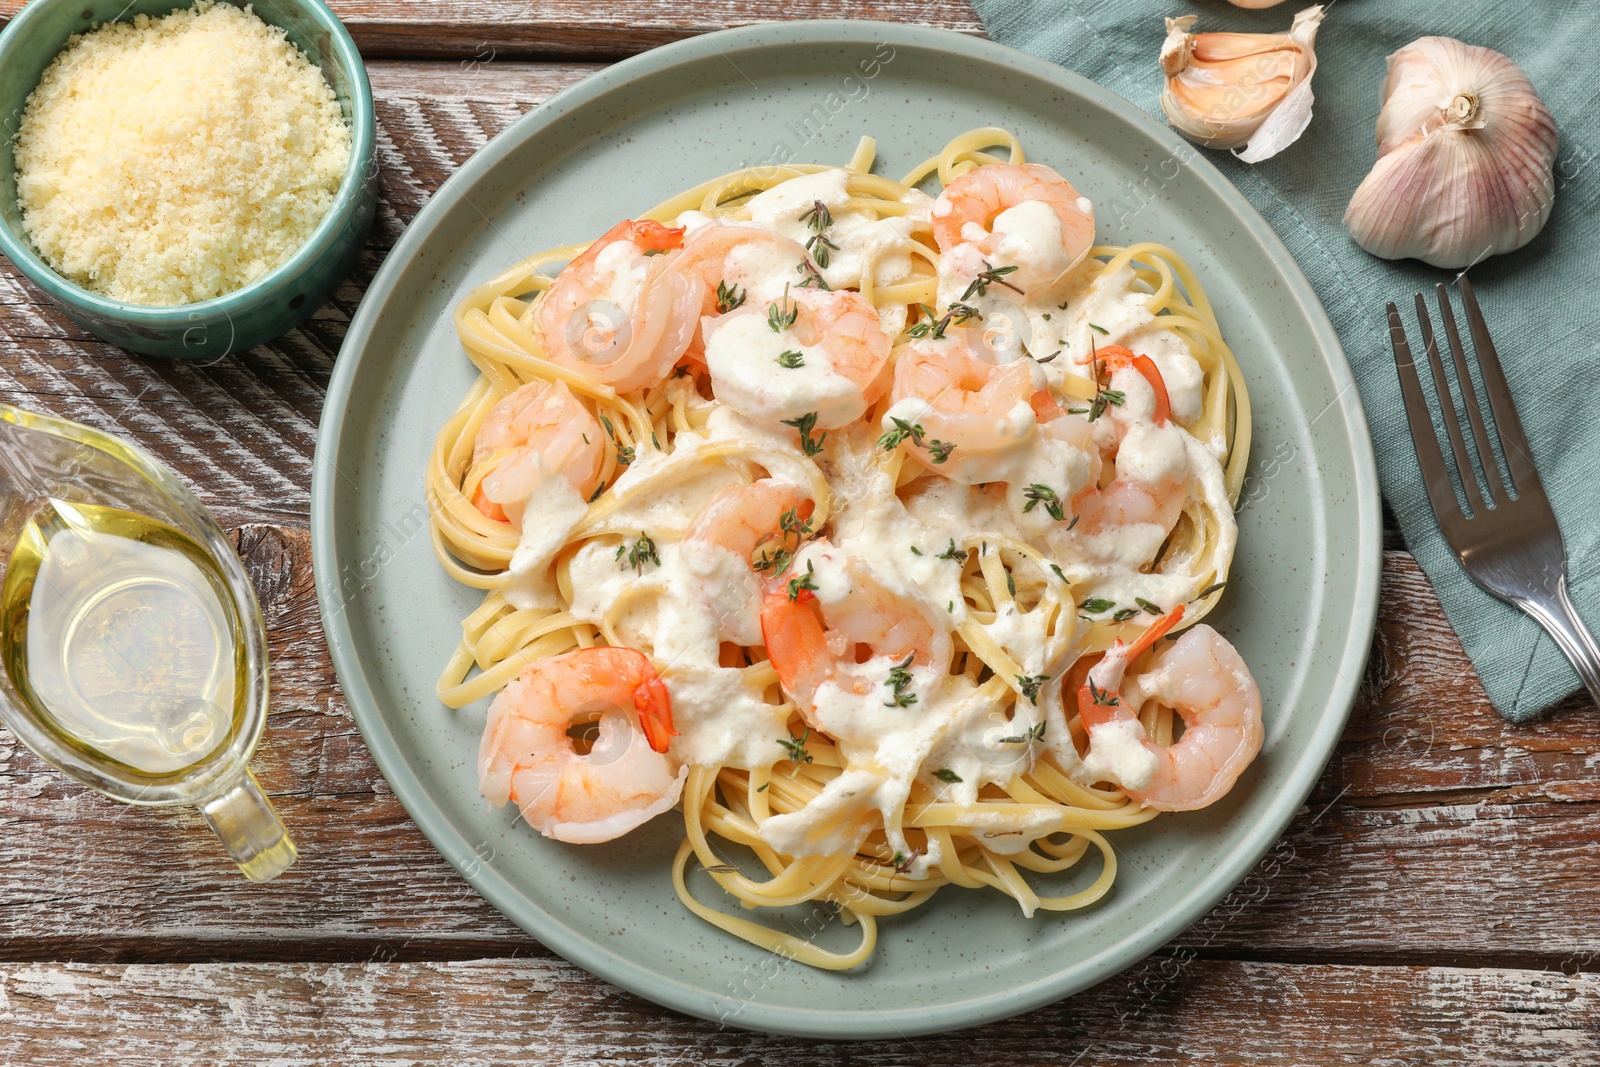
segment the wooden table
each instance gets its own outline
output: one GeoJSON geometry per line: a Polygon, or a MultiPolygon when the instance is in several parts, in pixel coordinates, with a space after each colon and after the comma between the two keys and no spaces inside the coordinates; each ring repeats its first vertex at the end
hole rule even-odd
{"type": "Polygon", "coordinates": [[[307,529],[315,428],[335,355],[364,287],[406,223],[451,171],[521,113],[616,58],[687,35],[773,17],[882,17],[983,32],[964,0],[794,0],[780,8],[747,0],[333,1],[367,57],[378,109],[383,198],[369,251],[353,279],[301,329],[276,343],[206,366],[141,359],[85,336],[0,262],[0,399],[129,436],[179,470],[234,536],[259,591],[271,636],[273,708],[256,769],[304,851],[293,873],[264,888],[245,884],[193,812],[126,809],[78,788],[0,731],[0,1056],[6,1064],[443,1063],[561,1062],[946,1064],[1123,1063],[1600,1063],[1600,714],[1574,697],[1535,726],[1509,727],[1495,715],[1413,558],[1389,535],[1380,624],[1358,705],[1328,771],[1287,834],[1238,891],[1160,953],[1092,990],[1006,1023],[947,1036],[863,1045],[834,1045],[760,1036],[677,1015],[619,991],[562,960],[500,916],[443,861],[408,819],[367,754],[337,686],[316,613],[307,529]]]}

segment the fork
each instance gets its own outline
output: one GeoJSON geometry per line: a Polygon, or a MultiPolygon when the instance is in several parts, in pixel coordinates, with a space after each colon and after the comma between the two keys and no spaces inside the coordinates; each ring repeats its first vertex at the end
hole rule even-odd
{"type": "Polygon", "coordinates": [[[1411,433],[1433,512],[1446,540],[1466,573],[1483,589],[1529,615],[1543,627],[1572,664],[1595,702],[1600,705],[1600,647],[1577,613],[1568,595],[1566,551],[1557,521],[1539,477],[1499,359],[1469,281],[1461,277],[1462,302],[1472,336],[1474,357],[1493,416],[1492,428],[1485,423],[1445,285],[1435,286],[1438,304],[1472,438],[1470,444],[1463,435],[1423,294],[1415,294],[1416,312],[1444,426],[1467,507],[1464,511],[1437,438],[1432,417],[1395,303],[1387,305],[1392,344],[1411,433]],[[1491,432],[1497,438],[1511,484],[1504,484],[1491,444],[1491,432]]]}

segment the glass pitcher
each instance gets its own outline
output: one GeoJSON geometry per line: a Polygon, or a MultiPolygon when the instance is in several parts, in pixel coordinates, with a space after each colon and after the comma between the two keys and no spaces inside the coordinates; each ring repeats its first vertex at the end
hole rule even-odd
{"type": "Polygon", "coordinates": [[[265,726],[268,684],[265,633],[255,593],[230,542],[204,508],[173,474],[140,449],[81,425],[0,404],[0,717],[29,748],[48,763],[102,794],[135,805],[196,805],[248,880],[266,882],[289,868],[298,856],[291,838],[247,766],[265,726]]]}

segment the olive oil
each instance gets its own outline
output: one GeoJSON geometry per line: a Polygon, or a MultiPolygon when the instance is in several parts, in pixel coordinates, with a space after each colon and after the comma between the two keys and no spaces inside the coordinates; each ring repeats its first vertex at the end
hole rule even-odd
{"type": "Polygon", "coordinates": [[[53,732],[89,757],[112,761],[143,777],[179,779],[228,745],[244,715],[249,689],[241,622],[223,576],[210,554],[184,533],[151,517],[117,508],[51,499],[26,525],[13,550],[0,595],[0,659],[18,693],[53,732]]]}

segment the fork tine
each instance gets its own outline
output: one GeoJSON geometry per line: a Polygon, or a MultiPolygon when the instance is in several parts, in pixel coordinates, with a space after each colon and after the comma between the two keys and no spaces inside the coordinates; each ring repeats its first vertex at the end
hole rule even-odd
{"type": "Polygon", "coordinates": [[[1396,305],[1391,301],[1387,306],[1391,338],[1403,400],[1415,449],[1429,499],[1436,518],[1447,535],[1460,528],[1463,518],[1458,500],[1435,433],[1429,409],[1396,305]]]}
{"type": "Polygon", "coordinates": [[[1496,507],[1509,503],[1509,498],[1501,479],[1498,465],[1490,445],[1473,378],[1468,368],[1465,354],[1446,287],[1442,283],[1436,285],[1436,296],[1456,372],[1457,382],[1463,397],[1465,411],[1473,432],[1473,441],[1480,470],[1492,501],[1496,507]]]}
{"type": "Polygon", "coordinates": [[[1491,407],[1498,435],[1515,490],[1520,495],[1527,492],[1542,492],[1542,486],[1501,364],[1470,282],[1462,275],[1460,282],[1466,314],[1473,339],[1474,354],[1491,407]]]}
{"type": "Polygon", "coordinates": [[[1435,395],[1446,430],[1457,472],[1473,515],[1481,514],[1485,508],[1474,466],[1461,431],[1448,378],[1445,373],[1425,301],[1420,292],[1413,297],[1435,388],[1435,395]]]}

